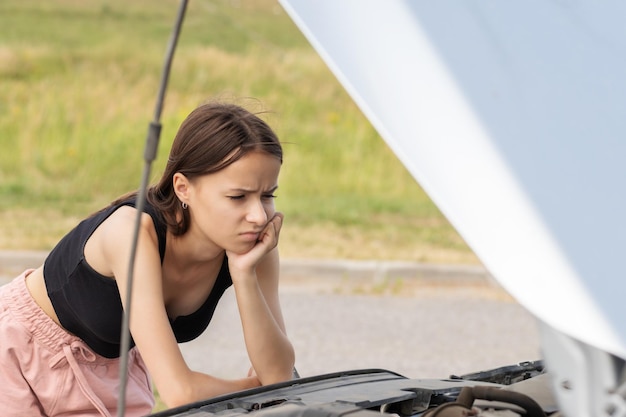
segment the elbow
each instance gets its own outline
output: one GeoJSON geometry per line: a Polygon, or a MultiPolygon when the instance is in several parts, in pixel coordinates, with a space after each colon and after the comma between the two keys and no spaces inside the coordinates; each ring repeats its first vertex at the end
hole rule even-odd
{"type": "Polygon", "coordinates": [[[288,381],[294,379],[295,361],[295,356],[292,350],[289,355],[286,355],[281,362],[280,365],[273,366],[263,377],[259,379],[262,385],[268,385],[288,381]]]}
{"type": "Polygon", "coordinates": [[[191,389],[186,389],[182,387],[177,388],[179,389],[168,389],[167,393],[160,394],[160,398],[167,408],[173,408],[177,407],[194,402],[195,398],[191,389]]]}
{"type": "Polygon", "coordinates": [[[180,398],[175,398],[177,399],[172,399],[171,401],[167,401],[163,400],[163,404],[165,404],[166,409],[170,409],[178,407],[191,403],[193,401],[185,401],[180,398]]]}
{"type": "Polygon", "coordinates": [[[191,373],[186,378],[178,378],[174,381],[171,382],[161,389],[157,386],[158,391],[161,400],[167,408],[173,408],[194,402],[200,399],[200,394],[194,387],[197,385],[193,382],[195,374],[191,373]]]}
{"type": "Polygon", "coordinates": [[[275,372],[269,375],[264,378],[259,380],[262,386],[265,386],[274,384],[288,381],[293,379],[293,369],[288,372],[275,372]]]}
{"type": "Polygon", "coordinates": [[[292,366],[288,369],[287,369],[279,375],[278,374],[276,381],[273,383],[276,383],[288,381],[295,379],[295,368],[296,367],[292,366]]]}

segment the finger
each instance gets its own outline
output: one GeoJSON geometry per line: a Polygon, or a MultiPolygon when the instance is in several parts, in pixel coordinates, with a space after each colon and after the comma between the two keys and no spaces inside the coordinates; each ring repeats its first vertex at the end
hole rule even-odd
{"type": "Polygon", "coordinates": [[[277,245],[278,241],[279,233],[282,226],[282,221],[283,217],[282,213],[276,213],[268,223],[264,229],[259,240],[265,243],[273,248],[277,245]]]}
{"type": "Polygon", "coordinates": [[[273,224],[275,233],[278,238],[283,223],[284,217],[283,213],[277,212],[272,219],[271,223],[273,224]]]}

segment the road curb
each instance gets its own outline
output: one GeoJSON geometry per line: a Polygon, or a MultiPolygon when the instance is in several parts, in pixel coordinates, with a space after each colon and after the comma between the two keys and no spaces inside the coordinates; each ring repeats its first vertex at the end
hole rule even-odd
{"type": "MultiPolygon", "coordinates": [[[[479,283],[493,280],[485,268],[479,265],[455,265],[427,264],[415,262],[370,260],[288,259],[281,259],[281,280],[286,283],[293,284],[300,283],[304,285],[322,280],[339,283],[351,281],[365,282],[379,284],[396,280],[422,280],[452,283],[479,283]]],[[[6,282],[28,268],[35,268],[42,264],[47,255],[46,251],[0,251],[0,283],[6,282]]]]}

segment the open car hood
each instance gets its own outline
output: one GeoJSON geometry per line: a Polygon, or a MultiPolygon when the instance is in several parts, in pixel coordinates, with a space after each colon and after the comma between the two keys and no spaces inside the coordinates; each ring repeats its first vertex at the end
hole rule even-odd
{"type": "Polygon", "coordinates": [[[626,3],[614,1],[530,1],[520,2],[447,0],[431,1],[373,0],[280,0],[283,6],[396,155],[434,201],[499,283],[537,318],[559,332],[618,356],[626,357],[626,324],[623,299],[626,289],[621,258],[626,252],[626,114],[626,27],[622,21],[626,11],[626,3]]]}

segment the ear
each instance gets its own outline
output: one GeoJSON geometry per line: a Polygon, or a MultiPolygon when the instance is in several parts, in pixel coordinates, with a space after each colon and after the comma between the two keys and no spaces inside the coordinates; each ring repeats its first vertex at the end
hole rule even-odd
{"type": "Polygon", "coordinates": [[[181,202],[188,203],[189,197],[190,187],[190,183],[188,178],[180,172],[176,172],[172,178],[174,191],[181,202]]]}

